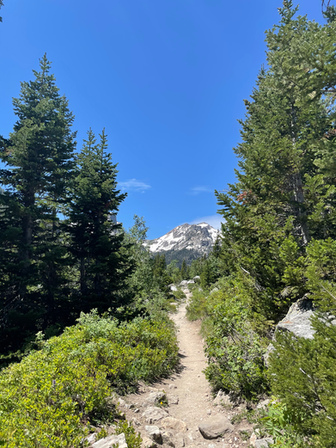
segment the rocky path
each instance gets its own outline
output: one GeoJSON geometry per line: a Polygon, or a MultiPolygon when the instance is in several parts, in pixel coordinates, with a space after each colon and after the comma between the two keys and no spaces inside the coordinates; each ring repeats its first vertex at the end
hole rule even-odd
{"type": "MultiPolygon", "coordinates": [[[[234,407],[224,395],[214,400],[208,383],[203,372],[207,364],[203,350],[203,342],[199,333],[200,327],[200,322],[191,322],[186,319],[186,303],[182,303],[179,308],[177,313],[171,316],[176,325],[179,345],[179,354],[181,361],[179,372],[174,374],[169,378],[155,384],[151,387],[145,385],[141,387],[138,393],[119,399],[119,408],[125,412],[127,420],[132,421],[137,430],[141,433],[143,440],[143,448],[170,447],[180,448],[185,447],[231,448],[249,447],[249,442],[242,439],[242,430],[251,431],[251,424],[231,425],[231,418],[244,409],[240,407],[234,407]]],[[[94,448],[104,448],[106,447],[98,442],[94,444],[94,448]]]]}

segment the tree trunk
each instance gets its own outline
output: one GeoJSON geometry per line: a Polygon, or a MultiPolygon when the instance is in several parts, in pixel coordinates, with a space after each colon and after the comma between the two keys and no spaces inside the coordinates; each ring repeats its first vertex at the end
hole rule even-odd
{"type": "Polygon", "coordinates": [[[293,186],[294,200],[298,205],[296,208],[296,215],[298,219],[300,231],[302,238],[303,244],[306,245],[308,244],[310,238],[309,235],[309,231],[306,219],[307,219],[307,215],[305,211],[302,211],[302,206],[304,203],[304,197],[302,177],[300,172],[296,172],[292,177],[293,181],[293,186]]]}

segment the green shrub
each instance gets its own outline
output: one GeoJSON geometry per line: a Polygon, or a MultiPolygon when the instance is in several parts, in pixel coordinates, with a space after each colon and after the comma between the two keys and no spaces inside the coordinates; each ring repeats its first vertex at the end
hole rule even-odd
{"type": "Polygon", "coordinates": [[[207,312],[212,321],[211,332],[206,340],[206,353],[209,365],[204,372],[215,390],[222,389],[228,391],[235,397],[242,397],[248,400],[255,400],[258,395],[267,391],[268,385],[263,358],[263,354],[268,341],[257,333],[251,324],[249,311],[244,302],[243,293],[237,284],[231,281],[226,283],[226,289],[212,293],[209,298],[207,306],[207,312]]]}
{"type": "Polygon", "coordinates": [[[336,327],[332,322],[334,318],[328,314],[321,314],[313,319],[313,325],[316,331],[313,339],[296,338],[292,333],[278,333],[275,345],[276,350],[270,355],[269,364],[269,376],[273,393],[277,396],[286,408],[298,434],[310,440],[309,445],[318,448],[331,448],[336,446],[336,433],[335,429],[336,409],[336,327]]]}
{"type": "Polygon", "coordinates": [[[248,400],[254,400],[258,395],[269,389],[263,359],[263,355],[269,340],[262,336],[265,332],[267,324],[262,316],[254,311],[250,306],[249,284],[244,284],[239,278],[229,277],[222,277],[216,284],[217,288],[212,292],[195,289],[187,309],[187,317],[191,320],[202,319],[202,333],[206,340],[206,347],[205,351],[208,359],[208,366],[205,371],[206,376],[214,390],[224,389],[235,397],[242,397],[248,400]]]}
{"type": "Polygon", "coordinates": [[[298,434],[296,421],[293,417],[292,413],[288,410],[285,404],[277,400],[273,400],[267,410],[268,411],[262,411],[262,416],[259,421],[263,435],[272,436],[274,442],[274,446],[285,448],[302,448],[306,446],[304,438],[298,434]]]}
{"type": "Polygon", "coordinates": [[[183,292],[181,288],[178,288],[177,291],[173,291],[172,294],[178,301],[181,301],[186,298],[186,296],[184,292],[183,292]]]}
{"type": "Polygon", "coordinates": [[[132,424],[126,421],[120,421],[116,429],[116,434],[120,434],[124,433],[125,435],[126,441],[128,448],[139,448],[141,447],[142,439],[140,434],[136,432],[132,424]]]}
{"type": "Polygon", "coordinates": [[[85,424],[111,420],[115,415],[115,409],[107,405],[107,399],[114,390],[121,392],[132,390],[138,380],[149,381],[172,370],[178,361],[176,338],[172,327],[161,321],[155,322],[139,318],[127,324],[121,324],[110,318],[101,318],[94,313],[81,316],[77,325],[66,329],[62,335],[44,342],[41,350],[30,354],[19,363],[4,369],[0,374],[0,440],[9,448],[25,447],[30,448],[58,448],[80,446],[85,435],[85,424]]]}
{"type": "Polygon", "coordinates": [[[186,308],[187,314],[186,314],[188,319],[192,321],[204,318],[206,314],[207,305],[207,301],[206,292],[197,288],[193,290],[192,296],[190,301],[186,308]]]}

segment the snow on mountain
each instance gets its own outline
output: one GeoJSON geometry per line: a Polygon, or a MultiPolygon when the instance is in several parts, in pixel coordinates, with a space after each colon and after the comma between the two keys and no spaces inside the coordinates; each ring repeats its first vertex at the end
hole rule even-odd
{"type": "Polygon", "coordinates": [[[153,254],[161,253],[165,253],[167,262],[168,264],[172,259],[176,259],[180,262],[184,258],[188,261],[209,253],[219,233],[219,231],[215,229],[207,223],[191,224],[186,224],[180,225],[161,237],[156,239],[146,241],[146,245],[153,254]]]}

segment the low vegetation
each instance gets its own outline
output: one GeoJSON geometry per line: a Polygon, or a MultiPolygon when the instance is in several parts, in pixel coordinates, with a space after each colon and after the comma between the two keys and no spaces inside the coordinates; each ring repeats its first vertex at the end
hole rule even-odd
{"type": "Polygon", "coordinates": [[[82,446],[89,424],[95,424],[113,420],[117,414],[115,407],[110,405],[107,399],[115,392],[124,393],[135,389],[139,380],[151,381],[159,376],[166,375],[176,366],[178,360],[176,339],[173,327],[163,321],[154,321],[144,318],[138,318],[129,323],[121,323],[109,317],[99,317],[95,312],[88,314],[83,314],[78,321],[77,325],[67,328],[62,335],[45,341],[41,337],[36,341],[42,348],[30,354],[19,363],[11,365],[0,373],[0,440],[7,448],[26,447],[39,447],[48,448],[76,446],[82,446]]]}

